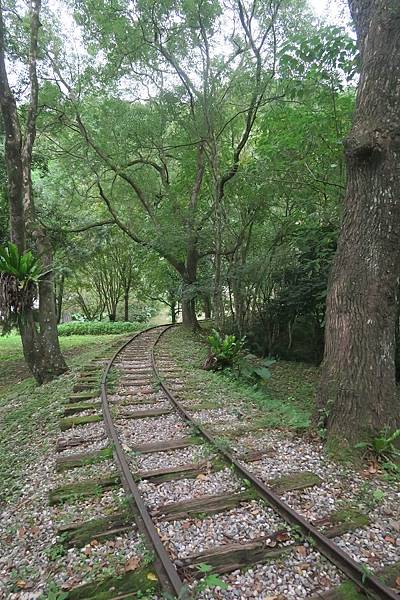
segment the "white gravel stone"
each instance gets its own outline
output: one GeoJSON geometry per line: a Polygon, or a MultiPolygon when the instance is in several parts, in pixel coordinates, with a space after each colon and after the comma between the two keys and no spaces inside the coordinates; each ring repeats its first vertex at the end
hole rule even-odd
{"type": "Polygon", "coordinates": [[[130,458],[130,463],[133,469],[138,470],[151,470],[155,469],[180,466],[201,460],[206,457],[210,459],[208,447],[198,445],[166,452],[158,452],[146,454],[134,453],[130,458]]]}
{"type": "MultiPolygon", "coordinates": [[[[257,501],[251,501],[231,510],[201,519],[194,518],[177,521],[160,521],[157,526],[164,539],[168,539],[167,546],[173,558],[183,558],[230,543],[241,542],[248,542],[261,537],[265,539],[268,546],[268,539],[272,547],[276,545],[271,536],[275,533],[288,530],[286,524],[272,509],[264,507],[257,501]]],[[[287,545],[294,542],[289,540],[282,544],[287,545]]]]}
{"type": "Polygon", "coordinates": [[[201,496],[221,494],[227,492],[244,491],[246,488],[242,485],[240,480],[229,469],[225,469],[218,472],[202,476],[195,479],[181,479],[177,481],[166,482],[158,485],[147,481],[143,481],[139,483],[139,489],[149,507],[154,508],[172,502],[187,500],[201,496]]]}
{"type": "Polygon", "coordinates": [[[85,438],[89,440],[96,440],[101,439],[106,437],[106,433],[103,422],[96,422],[82,425],[78,425],[67,430],[62,432],[62,434],[60,437],[61,440],[72,440],[76,438],[85,438]]]}
{"type": "Polygon", "coordinates": [[[66,555],[55,561],[53,565],[54,575],[54,580],[62,589],[67,590],[73,587],[89,583],[107,576],[120,576],[124,574],[126,565],[132,562],[140,564],[142,549],[141,539],[136,530],[135,530],[100,544],[95,540],[81,548],[72,548],[67,551],[66,555]]]}
{"type": "Polygon", "coordinates": [[[118,420],[115,425],[118,432],[119,438],[124,449],[129,450],[138,444],[159,441],[172,440],[190,435],[191,430],[177,415],[173,414],[161,417],[153,417],[138,419],[134,419],[118,420]]]}
{"type": "Polygon", "coordinates": [[[300,598],[308,598],[314,594],[321,593],[339,584],[341,580],[340,575],[336,568],[325,560],[318,552],[308,549],[306,555],[300,555],[295,551],[288,556],[264,565],[257,565],[244,572],[237,571],[221,577],[228,587],[225,591],[217,588],[202,592],[197,597],[202,600],[231,600],[235,599],[244,600],[251,598],[261,600],[296,600],[300,598]]]}

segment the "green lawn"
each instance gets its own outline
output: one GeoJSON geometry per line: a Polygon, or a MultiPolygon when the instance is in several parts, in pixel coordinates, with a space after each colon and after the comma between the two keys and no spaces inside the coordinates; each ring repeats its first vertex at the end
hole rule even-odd
{"type": "MultiPolygon", "coordinates": [[[[60,337],[60,342],[63,352],[75,351],[83,346],[92,347],[92,348],[98,344],[102,344],[106,341],[112,343],[114,339],[118,339],[119,335],[107,335],[105,341],[103,336],[74,335],[76,336],[72,336],[60,337]]],[[[0,337],[0,363],[3,364],[3,361],[23,359],[21,339],[19,335],[9,335],[0,337]]]]}
{"type": "MultiPolygon", "coordinates": [[[[21,341],[19,334],[0,337],[0,395],[6,392],[12,385],[30,377],[30,373],[24,362],[21,341]]],[[[78,359],[81,352],[85,353],[113,343],[113,341],[119,338],[123,338],[127,334],[119,335],[96,336],[78,335],[59,338],[62,350],[69,365],[73,367],[78,359]]]]}

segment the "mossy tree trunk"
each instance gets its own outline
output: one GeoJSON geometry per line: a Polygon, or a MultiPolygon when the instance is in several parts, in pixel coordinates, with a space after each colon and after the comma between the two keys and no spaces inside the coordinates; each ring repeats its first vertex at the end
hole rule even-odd
{"type": "Polygon", "coordinates": [[[394,429],[400,422],[400,407],[396,394],[395,369],[395,335],[397,315],[397,295],[400,270],[400,115],[400,5],[398,0],[348,0],[357,35],[362,65],[354,120],[351,132],[345,143],[348,177],[342,226],[329,284],[326,318],[325,352],[319,389],[318,408],[326,418],[328,438],[345,440],[350,443],[360,439],[365,439],[385,428],[394,429]]]}
{"type": "Polygon", "coordinates": [[[38,84],[36,67],[40,21],[39,17],[41,6],[40,0],[31,1],[30,7],[29,77],[30,87],[30,98],[27,108],[27,115],[24,135],[22,135],[15,97],[9,85],[6,63],[5,28],[2,6],[0,2],[0,103],[5,129],[5,152],[8,187],[8,198],[10,209],[10,227],[11,239],[17,246],[20,253],[24,252],[28,243],[34,247],[46,273],[41,279],[39,285],[39,313],[38,323],[35,322],[33,310],[29,310],[20,320],[20,330],[25,360],[38,383],[48,382],[68,369],[61,353],[58,340],[55,297],[52,270],[52,249],[44,229],[36,223],[32,191],[31,169],[33,147],[36,135],[36,122],[38,106],[38,84]]]}

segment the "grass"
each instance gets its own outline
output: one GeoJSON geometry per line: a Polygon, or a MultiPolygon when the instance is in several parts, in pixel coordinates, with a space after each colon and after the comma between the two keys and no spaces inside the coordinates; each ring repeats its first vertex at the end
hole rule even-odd
{"type": "MultiPolygon", "coordinates": [[[[0,336],[0,394],[3,395],[16,383],[30,377],[30,373],[24,361],[21,340],[19,335],[0,336]]],[[[116,340],[123,339],[126,335],[123,336],[119,335],[98,336],[78,335],[59,338],[62,351],[67,360],[69,366],[74,367],[75,364],[80,362],[78,354],[87,352],[110,345],[116,340]]]]}
{"type": "Polygon", "coordinates": [[[0,337],[0,420],[2,424],[0,431],[0,498],[9,500],[17,494],[23,485],[21,476],[26,467],[43,458],[49,450],[53,448],[54,440],[59,431],[59,420],[61,404],[71,392],[75,382],[77,371],[87,364],[96,356],[102,355],[116,341],[125,339],[127,335],[62,337],[61,345],[67,359],[70,371],[52,382],[38,387],[23,362],[21,344],[17,336],[0,337]]]}
{"type": "Polygon", "coordinates": [[[194,334],[179,328],[171,330],[166,334],[170,351],[190,376],[190,383],[186,384],[185,395],[190,396],[190,387],[202,389],[202,401],[214,401],[219,398],[231,398],[233,404],[244,401],[258,408],[260,412],[259,423],[266,427],[282,427],[292,429],[307,429],[310,424],[310,419],[314,404],[314,396],[318,375],[318,368],[302,363],[297,363],[285,361],[279,361],[270,367],[272,374],[271,379],[256,387],[235,378],[230,372],[218,373],[205,371],[201,368],[207,356],[208,348],[204,334],[194,334]]]}

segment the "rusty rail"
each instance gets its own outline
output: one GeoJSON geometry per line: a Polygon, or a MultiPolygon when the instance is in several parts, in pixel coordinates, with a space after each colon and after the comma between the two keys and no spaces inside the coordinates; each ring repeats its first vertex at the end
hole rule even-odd
{"type": "Polygon", "coordinates": [[[381,600],[399,600],[399,595],[386,586],[376,577],[368,573],[347,553],[337,545],[317,530],[314,526],[282,500],[273,490],[268,487],[237,460],[228,450],[218,447],[211,433],[202,425],[194,420],[177,399],[173,393],[164,382],[159,371],[156,363],[154,351],[156,346],[166,331],[174,326],[170,325],[166,327],[160,332],[152,348],[152,364],[155,372],[160,381],[163,390],[184,420],[194,427],[235,467],[239,474],[251,482],[260,494],[278,513],[284,520],[292,525],[299,526],[304,534],[312,539],[320,552],[352,581],[356,584],[358,588],[368,596],[381,600]]]}
{"type": "Polygon", "coordinates": [[[165,383],[157,366],[155,356],[155,349],[162,337],[173,325],[158,325],[137,333],[119,348],[105,367],[101,382],[101,397],[105,426],[113,445],[114,457],[121,475],[122,482],[135,516],[138,527],[154,550],[156,558],[154,565],[161,584],[165,590],[184,600],[188,600],[190,596],[166,550],[162,543],[130,470],[128,462],[119,440],[112,418],[107,398],[107,377],[114,362],[121,352],[139,336],[150,331],[162,328],[151,349],[151,361],[153,370],[160,382],[160,386],[181,417],[192,426],[209,442],[214,445],[219,453],[232,464],[240,475],[250,481],[260,494],[286,522],[300,527],[305,536],[311,538],[320,552],[352,581],[368,597],[380,600],[399,600],[399,595],[386,586],[376,577],[364,571],[361,566],[337,545],[321,533],[310,523],[288,505],[275,493],[238,461],[229,450],[218,447],[212,434],[201,424],[196,422],[181,404],[165,383]]]}
{"type": "Polygon", "coordinates": [[[166,591],[184,599],[185,588],[159,536],[137,486],[131,473],[125,453],[120,443],[112,418],[107,398],[107,377],[114,362],[121,352],[141,334],[155,329],[161,326],[155,326],[137,333],[117,350],[104,369],[101,382],[101,396],[104,421],[107,432],[112,442],[114,458],[119,469],[123,486],[126,492],[139,529],[154,550],[156,557],[154,566],[161,584],[166,591]]]}

